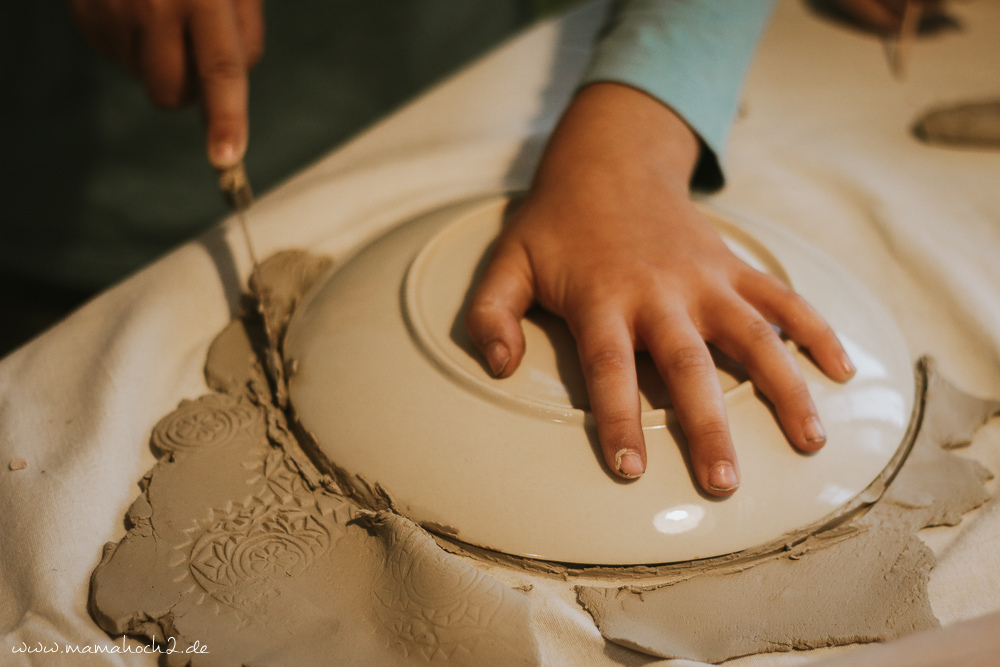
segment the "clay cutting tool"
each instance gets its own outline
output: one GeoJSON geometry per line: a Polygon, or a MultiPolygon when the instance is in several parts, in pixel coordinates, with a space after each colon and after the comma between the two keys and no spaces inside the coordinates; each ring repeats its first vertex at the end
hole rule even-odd
{"type": "Polygon", "coordinates": [[[249,282],[250,295],[255,302],[262,322],[267,343],[265,354],[265,368],[276,400],[283,408],[287,403],[287,390],[284,375],[282,359],[278,349],[278,331],[273,325],[266,302],[266,296],[260,285],[260,265],[246,221],[246,214],[255,199],[242,161],[230,167],[218,170],[218,183],[223,195],[231,209],[235,212],[252,264],[252,272],[249,282]]]}
{"type": "Polygon", "coordinates": [[[893,70],[896,77],[901,79],[905,76],[911,48],[919,27],[923,11],[923,7],[921,3],[914,0],[908,0],[904,8],[904,12],[893,55],[893,70]]]}

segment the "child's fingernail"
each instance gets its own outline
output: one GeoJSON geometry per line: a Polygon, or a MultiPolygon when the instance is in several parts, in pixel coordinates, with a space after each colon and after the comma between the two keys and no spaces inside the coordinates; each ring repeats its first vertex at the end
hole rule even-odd
{"type": "Polygon", "coordinates": [[[492,372],[496,377],[501,375],[510,359],[510,353],[506,345],[501,342],[497,341],[490,344],[485,351],[485,356],[492,372]]]}
{"type": "Polygon", "coordinates": [[[630,479],[638,478],[643,474],[644,468],[641,456],[636,451],[622,448],[617,452],[615,458],[617,471],[623,476],[630,479]]]}
{"type": "Polygon", "coordinates": [[[739,482],[734,467],[728,462],[720,462],[713,467],[708,476],[708,484],[711,489],[718,491],[730,491],[739,487],[739,482]]]}
{"type": "Polygon", "coordinates": [[[856,372],[856,368],[850,359],[845,356],[842,363],[845,374],[849,377],[853,377],[856,372]]]}
{"type": "Polygon", "coordinates": [[[807,441],[811,443],[822,443],[826,441],[826,435],[817,417],[811,416],[805,423],[803,431],[807,441]]]}

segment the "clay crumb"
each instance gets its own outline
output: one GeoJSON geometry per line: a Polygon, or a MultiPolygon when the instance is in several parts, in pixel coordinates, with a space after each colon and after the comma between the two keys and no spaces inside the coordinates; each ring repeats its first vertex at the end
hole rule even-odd
{"type": "Polygon", "coordinates": [[[8,466],[11,471],[15,471],[22,470],[27,468],[28,464],[26,460],[22,458],[15,458],[10,461],[8,466]]]}
{"type": "Polygon", "coordinates": [[[423,521],[420,525],[430,532],[446,537],[457,538],[459,533],[458,529],[450,526],[430,521],[423,521]]]}

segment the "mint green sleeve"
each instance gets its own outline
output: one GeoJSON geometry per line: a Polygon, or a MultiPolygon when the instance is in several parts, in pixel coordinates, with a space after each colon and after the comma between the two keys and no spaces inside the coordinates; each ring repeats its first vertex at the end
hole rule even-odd
{"type": "Polygon", "coordinates": [[[617,0],[612,7],[581,85],[602,81],[622,83],[644,91],[670,107],[696,132],[702,142],[702,152],[691,183],[695,187],[712,190],[720,188],[724,181],[720,158],[724,150],[737,108],[741,86],[758,41],[771,12],[774,0],[617,0]]]}

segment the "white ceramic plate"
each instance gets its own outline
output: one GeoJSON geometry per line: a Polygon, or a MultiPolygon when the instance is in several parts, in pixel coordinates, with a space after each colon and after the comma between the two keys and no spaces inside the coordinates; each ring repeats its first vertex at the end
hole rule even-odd
{"type": "Polygon", "coordinates": [[[499,231],[508,199],[496,197],[453,205],[405,223],[364,248],[303,299],[289,327],[284,353],[298,368],[290,380],[291,402],[303,426],[314,435],[325,455],[343,469],[385,487],[402,512],[418,522],[443,527],[463,541],[505,553],[560,562],[615,565],[676,562],[731,553],[771,541],[828,516],[860,493],[891,462],[911,419],[914,388],[911,364],[901,333],[887,313],[860,284],[815,249],[779,230],[703,210],[735,252],[757,268],[789,283],[816,307],[836,330],[859,370],[855,378],[843,386],[826,379],[807,358],[795,352],[828,434],[828,444],[814,456],[795,451],[739,369],[719,370],[741,471],[741,489],[729,499],[713,499],[697,491],[685,458],[685,446],[664,388],[648,358],[638,355],[648,465],[646,475],[634,482],[623,482],[606,470],[598,448],[573,340],[560,320],[538,311],[524,322],[528,353],[515,375],[502,381],[491,378],[463,329],[463,307],[489,244],[499,231]]]}

